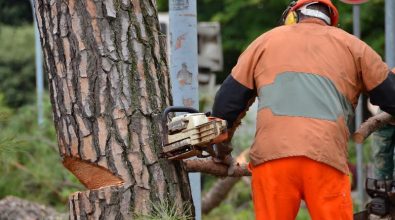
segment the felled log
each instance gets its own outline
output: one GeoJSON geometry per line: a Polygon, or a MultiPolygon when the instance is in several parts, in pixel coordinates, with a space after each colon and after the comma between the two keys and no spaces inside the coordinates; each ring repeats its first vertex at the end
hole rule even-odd
{"type": "Polygon", "coordinates": [[[353,134],[353,138],[356,143],[363,143],[364,140],[372,133],[376,130],[389,123],[392,121],[395,121],[395,118],[389,114],[385,112],[383,112],[369,118],[366,122],[362,123],[355,133],[353,134]]]}

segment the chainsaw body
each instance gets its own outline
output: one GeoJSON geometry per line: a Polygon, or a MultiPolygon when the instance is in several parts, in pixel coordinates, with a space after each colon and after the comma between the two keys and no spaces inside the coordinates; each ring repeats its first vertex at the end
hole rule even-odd
{"type": "Polygon", "coordinates": [[[214,156],[213,144],[212,141],[217,137],[226,131],[227,128],[226,121],[221,119],[207,116],[205,113],[200,113],[195,109],[183,107],[169,107],[164,112],[162,116],[162,123],[164,127],[162,156],[169,159],[176,160],[180,160],[196,156],[201,157],[214,156]],[[171,112],[187,112],[189,113],[174,117],[168,122],[168,114],[171,112]]]}
{"type": "Polygon", "coordinates": [[[395,219],[395,181],[382,181],[379,185],[379,180],[368,178],[366,180],[365,186],[367,194],[371,197],[371,201],[366,205],[366,210],[355,214],[354,216],[354,220],[388,220],[395,219]]]}

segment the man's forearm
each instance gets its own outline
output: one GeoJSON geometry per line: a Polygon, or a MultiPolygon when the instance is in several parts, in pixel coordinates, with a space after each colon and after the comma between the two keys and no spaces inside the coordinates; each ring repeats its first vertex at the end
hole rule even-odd
{"type": "Polygon", "coordinates": [[[229,75],[223,83],[221,87],[217,93],[215,98],[212,115],[219,118],[223,119],[227,121],[228,125],[229,140],[231,139],[234,131],[240,123],[241,118],[243,117],[255,98],[256,94],[255,90],[246,87],[240,83],[230,75],[229,75]]]}
{"type": "Polygon", "coordinates": [[[394,116],[395,116],[395,75],[393,72],[389,72],[388,77],[380,84],[370,91],[369,90],[369,94],[372,104],[377,105],[381,108],[380,109],[394,116]]]}

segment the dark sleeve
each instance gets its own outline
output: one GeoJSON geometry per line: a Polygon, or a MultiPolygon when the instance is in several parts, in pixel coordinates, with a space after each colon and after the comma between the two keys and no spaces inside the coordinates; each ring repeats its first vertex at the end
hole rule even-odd
{"type": "Polygon", "coordinates": [[[394,116],[395,116],[395,75],[393,72],[389,72],[389,73],[386,79],[380,84],[368,92],[372,104],[377,105],[381,108],[380,109],[394,116]]]}
{"type": "Polygon", "coordinates": [[[215,97],[212,114],[214,116],[226,120],[228,124],[228,130],[230,129],[231,134],[233,134],[234,130],[240,123],[241,118],[244,116],[249,107],[253,102],[256,96],[256,93],[254,89],[250,89],[246,87],[233,78],[230,74],[225,80],[221,86],[215,97]]]}

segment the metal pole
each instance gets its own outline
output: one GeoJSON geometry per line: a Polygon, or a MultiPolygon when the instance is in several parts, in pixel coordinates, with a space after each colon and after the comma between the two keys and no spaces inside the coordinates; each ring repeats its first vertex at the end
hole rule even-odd
{"type": "Polygon", "coordinates": [[[43,97],[44,83],[43,76],[42,57],[42,53],[40,41],[40,37],[37,24],[35,17],[35,13],[33,0],[30,0],[31,5],[32,9],[32,13],[34,22],[35,40],[35,55],[36,77],[36,81],[37,103],[37,117],[38,123],[40,126],[43,122],[44,115],[43,110],[43,97]]]}
{"type": "MultiPolygon", "coordinates": [[[[173,105],[191,107],[198,109],[199,107],[198,92],[198,78],[197,80],[198,70],[197,43],[197,19],[196,0],[169,0],[169,16],[170,58],[170,74],[173,99],[173,105]]],[[[191,173],[189,176],[195,210],[195,220],[201,220],[201,190],[200,173],[191,173]]]]}
{"type": "MultiPolygon", "coordinates": [[[[363,205],[365,201],[364,183],[363,160],[363,153],[362,144],[356,144],[357,164],[356,163],[357,169],[357,189],[359,200],[359,209],[363,208],[363,205]]],[[[356,37],[360,38],[361,35],[360,30],[360,5],[354,5],[353,8],[353,33],[356,37]]],[[[355,117],[355,128],[358,128],[362,122],[363,115],[362,96],[363,95],[360,95],[358,100],[358,104],[356,108],[355,117]]]]}
{"type": "Polygon", "coordinates": [[[395,9],[395,1],[393,0],[386,0],[385,3],[385,41],[386,39],[385,46],[385,58],[388,65],[391,68],[395,67],[395,14],[394,16],[395,9]]]}

